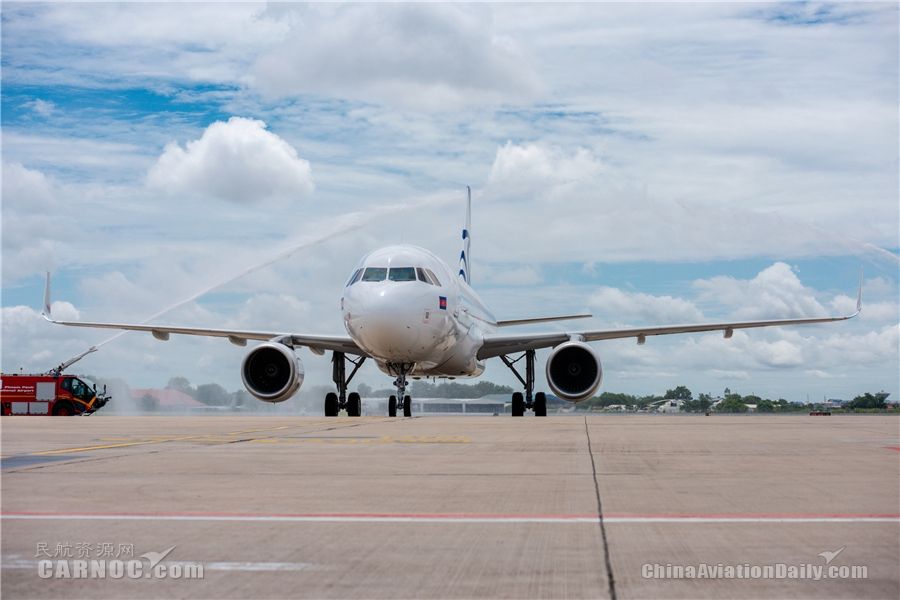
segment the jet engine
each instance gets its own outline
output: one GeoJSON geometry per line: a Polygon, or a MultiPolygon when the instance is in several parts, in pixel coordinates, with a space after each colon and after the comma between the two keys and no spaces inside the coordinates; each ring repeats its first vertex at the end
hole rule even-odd
{"type": "Polygon", "coordinates": [[[558,397],[571,402],[577,402],[591,396],[601,384],[602,378],[602,367],[600,361],[590,346],[582,342],[570,341],[556,346],[546,362],[546,375],[549,386],[558,397]]]}
{"type": "Polygon", "coordinates": [[[282,344],[269,342],[261,344],[250,351],[243,360],[241,368],[241,376],[246,389],[259,400],[275,403],[281,402],[292,396],[301,386],[304,376],[304,370],[301,360],[296,356],[291,348],[282,344]]]}

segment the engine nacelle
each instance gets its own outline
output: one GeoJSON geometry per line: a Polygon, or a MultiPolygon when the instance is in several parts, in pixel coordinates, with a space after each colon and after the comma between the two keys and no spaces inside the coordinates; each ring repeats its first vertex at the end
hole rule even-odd
{"type": "Polygon", "coordinates": [[[546,363],[546,378],[551,389],[558,397],[571,402],[577,402],[593,395],[602,382],[602,367],[600,361],[590,346],[582,342],[568,341],[554,348],[546,363]]]}
{"type": "Polygon", "coordinates": [[[248,353],[242,362],[241,371],[242,380],[248,392],[260,400],[275,403],[281,402],[292,396],[301,386],[304,376],[304,370],[301,360],[296,356],[291,348],[282,344],[268,342],[257,346],[248,353]]]}

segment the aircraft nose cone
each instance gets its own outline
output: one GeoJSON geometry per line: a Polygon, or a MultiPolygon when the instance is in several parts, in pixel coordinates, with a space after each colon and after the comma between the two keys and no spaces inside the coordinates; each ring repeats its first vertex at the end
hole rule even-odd
{"type": "Polygon", "coordinates": [[[347,324],[349,332],[362,347],[377,357],[393,360],[415,362],[420,332],[420,326],[424,312],[418,309],[416,302],[412,302],[395,294],[386,294],[371,296],[357,314],[353,314],[347,324]]]}

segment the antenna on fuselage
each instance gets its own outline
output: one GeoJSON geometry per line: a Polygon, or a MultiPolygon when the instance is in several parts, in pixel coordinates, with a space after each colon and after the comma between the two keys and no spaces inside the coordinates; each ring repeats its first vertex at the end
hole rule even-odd
{"type": "Polygon", "coordinates": [[[471,241],[471,190],[470,186],[466,186],[467,190],[467,204],[465,226],[462,232],[462,236],[463,246],[460,257],[460,266],[459,275],[467,284],[471,285],[470,247],[471,241]]]}

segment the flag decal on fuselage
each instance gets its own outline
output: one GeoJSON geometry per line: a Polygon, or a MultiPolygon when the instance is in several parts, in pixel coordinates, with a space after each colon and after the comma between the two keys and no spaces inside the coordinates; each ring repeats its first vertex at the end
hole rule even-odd
{"type": "Polygon", "coordinates": [[[439,296],[439,308],[442,310],[447,310],[447,297],[443,296],[439,296]]]}

